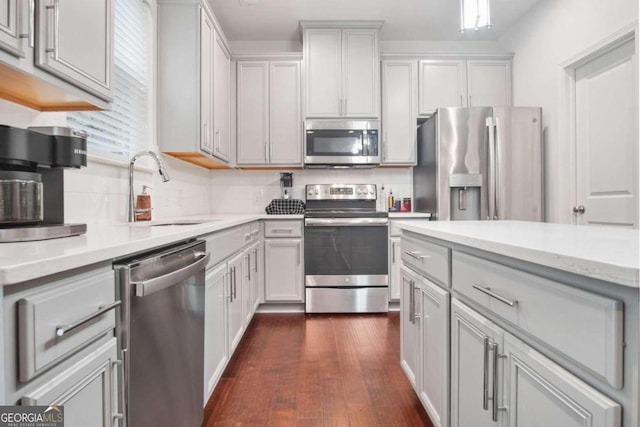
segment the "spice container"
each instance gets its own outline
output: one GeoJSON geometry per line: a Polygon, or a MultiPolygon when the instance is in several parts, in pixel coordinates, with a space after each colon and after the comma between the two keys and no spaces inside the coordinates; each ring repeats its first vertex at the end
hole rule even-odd
{"type": "Polygon", "coordinates": [[[404,198],[402,199],[401,210],[403,212],[411,212],[411,198],[404,198]]]}

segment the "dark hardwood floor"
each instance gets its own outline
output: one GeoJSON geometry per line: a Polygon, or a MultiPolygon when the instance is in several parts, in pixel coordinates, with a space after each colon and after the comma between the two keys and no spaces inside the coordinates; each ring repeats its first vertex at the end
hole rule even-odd
{"type": "Polygon", "coordinates": [[[322,315],[286,314],[257,314],[224,373],[206,407],[203,427],[234,426],[364,427],[381,426],[433,426],[400,367],[399,344],[399,313],[376,315],[322,315]]]}

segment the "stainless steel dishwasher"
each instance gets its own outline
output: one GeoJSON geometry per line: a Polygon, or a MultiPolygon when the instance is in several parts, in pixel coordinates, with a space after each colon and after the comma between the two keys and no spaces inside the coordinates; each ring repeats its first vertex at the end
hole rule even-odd
{"type": "Polygon", "coordinates": [[[123,399],[126,423],[130,427],[200,427],[203,417],[205,268],[209,258],[204,240],[193,240],[119,261],[114,264],[120,297],[122,301],[117,329],[120,350],[124,361],[123,374],[123,399]]]}

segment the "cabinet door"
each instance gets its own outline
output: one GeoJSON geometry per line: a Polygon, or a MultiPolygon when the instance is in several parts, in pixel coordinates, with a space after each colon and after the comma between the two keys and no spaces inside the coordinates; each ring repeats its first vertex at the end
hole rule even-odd
{"type": "Polygon", "coordinates": [[[254,308],[252,292],[254,279],[254,274],[252,266],[253,264],[253,247],[249,247],[244,250],[243,267],[243,288],[242,295],[243,315],[246,328],[249,324],[254,314],[254,308]]]}
{"type": "Polygon", "coordinates": [[[382,164],[416,164],[416,110],[415,106],[417,82],[416,75],[416,61],[385,61],[382,65],[382,94],[383,98],[382,119],[383,140],[382,144],[382,164]]]}
{"type": "Polygon", "coordinates": [[[356,30],[347,29],[342,31],[342,87],[342,115],[346,117],[359,118],[374,118],[379,117],[379,59],[377,30],[356,30]]]}
{"type": "Polygon", "coordinates": [[[389,252],[390,256],[389,275],[389,283],[390,301],[396,301],[400,300],[401,294],[401,282],[402,280],[400,272],[400,267],[402,263],[401,258],[401,239],[398,237],[391,237],[389,241],[389,252]]]}
{"type": "Polygon", "coordinates": [[[269,63],[265,61],[245,61],[237,63],[237,118],[238,122],[237,129],[237,164],[268,164],[268,131],[269,116],[268,111],[269,103],[268,99],[269,93],[269,63]]]}
{"type": "Polygon", "coordinates": [[[456,107],[462,107],[466,106],[466,61],[454,61],[424,60],[419,62],[419,115],[428,115],[434,112],[437,108],[456,107]]]}
{"type": "Polygon", "coordinates": [[[341,63],[341,29],[306,29],[304,37],[305,85],[305,114],[306,118],[340,117],[342,112],[341,63]]]}
{"type": "Polygon", "coordinates": [[[450,293],[425,279],[420,279],[420,285],[421,308],[418,318],[421,322],[420,329],[420,349],[419,353],[421,365],[418,383],[418,394],[435,427],[449,426],[448,414],[449,402],[449,359],[450,293]]]}
{"type": "Polygon", "coordinates": [[[228,278],[226,262],[218,267],[207,272],[206,277],[205,303],[204,372],[204,395],[206,404],[226,365],[228,358],[226,335],[227,327],[227,307],[228,291],[227,282],[228,278]]]}
{"type": "Polygon", "coordinates": [[[468,106],[511,106],[511,70],[510,61],[491,61],[471,60],[467,62],[468,86],[468,106]]]}
{"type": "MultiPolygon", "coordinates": [[[[28,28],[23,28],[23,23],[28,21],[25,19],[21,19],[23,15],[29,16],[30,14],[27,8],[31,8],[31,1],[27,2],[18,0],[4,0],[0,5],[0,49],[4,50],[18,57],[25,57],[23,35],[29,37],[28,28]]],[[[31,31],[33,31],[33,23],[31,23],[31,31]]],[[[30,18],[33,19],[32,15],[30,18]]]]}
{"type": "MultiPolygon", "coordinates": [[[[492,360],[496,352],[492,350],[495,343],[501,348],[502,336],[502,330],[498,327],[457,300],[453,298],[451,307],[451,427],[466,427],[471,426],[478,427],[499,426],[498,421],[492,421],[492,400],[488,399],[492,394],[494,379],[500,372],[494,373],[492,360]]],[[[498,420],[504,417],[503,412],[497,412],[498,420]]],[[[496,385],[500,384],[499,376],[496,385]]]]}
{"type": "Polygon", "coordinates": [[[274,164],[280,164],[299,165],[302,161],[302,123],[301,110],[300,71],[300,63],[296,61],[270,62],[269,121],[269,163],[274,164]]]}
{"type": "Polygon", "coordinates": [[[59,77],[108,101],[112,100],[113,25],[114,0],[43,0],[37,2],[37,24],[38,30],[36,48],[36,65],[59,77]]]}
{"type": "Polygon", "coordinates": [[[585,426],[621,427],[621,406],[600,393],[511,335],[505,334],[504,352],[506,356],[506,375],[508,379],[508,389],[509,427],[532,426],[535,419],[535,425],[546,426],[580,427],[585,426]]]}
{"type": "Polygon", "coordinates": [[[420,322],[416,320],[416,313],[419,313],[420,295],[420,291],[416,284],[415,276],[406,268],[402,267],[400,271],[401,285],[400,316],[401,366],[415,390],[417,391],[418,373],[418,360],[419,342],[420,338],[419,331],[420,322]]]}
{"type": "Polygon", "coordinates": [[[214,32],[213,23],[211,19],[204,9],[200,9],[200,14],[200,85],[200,150],[213,155],[213,137],[214,133],[213,114],[213,55],[214,32]]]}
{"type": "Polygon", "coordinates": [[[230,160],[231,149],[230,140],[230,68],[230,57],[218,33],[214,30],[213,53],[213,126],[214,130],[213,137],[213,142],[214,148],[213,155],[227,162],[230,160]]]}
{"type": "Polygon", "coordinates": [[[240,253],[228,262],[229,274],[229,278],[228,282],[229,288],[229,297],[227,300],[227,319],[228,331],[227,335],[229,354],[231,356],[235,350],[241,338],[244,331],[243,298],[242,294],[243,290],[243,264],[244,254],[240,253]]]}
{"type": "Polygon", "coordinates": [[[264,281],[264,249],[263,242],[261,241],[253,245],[252,263],[252,276],[251,299],[253,307],[253,312],[255,313],[261,301],[261,290],[263,289],[264,281]]]}
{"type": "Polygon", "coordinates": [[[37,389],[24,396],[21,401],[21,405],[39,405],[64,406],[64,425],[68,427],[111,427],[114,422],[114,416],[118,415],[118,371],[117,367],[121,362],[117,360],[116,338],[112,338],[106,343],[91,353],[86,357],[37,389]]]}
{"type": "Polygon", "coordinates": [[[304,302],[303,285],[302,250],[301,239],[265,239],[265,302],[304,302]]]}

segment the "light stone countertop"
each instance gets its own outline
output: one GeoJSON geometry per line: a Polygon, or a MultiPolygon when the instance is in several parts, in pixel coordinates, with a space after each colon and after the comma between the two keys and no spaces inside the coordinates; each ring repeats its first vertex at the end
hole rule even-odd
{"type": "Polygon", "coordinates": [[[204,220],[202,224],[152,227],[151,224],[172,221],[170,220],[159,220],[150,222],[109,224],[88,224],[86,235],[32,242],[0,243],[0,285],[4,286],[19,283],[95,263],[108,261],[154,248],[222,230],[261,219],[283,219],[302,220],[304,215],[277,215],[255,214],[220,215],[213,214],[209,216],[191,216],[177,219],[204,220]]]}
{"type": "Polygon", "coordinates": [[[640,231],[636,230],[607,227],[584,226],[518,221],[397,221],[400,228],[427,236],[505,256],[553,268],[634,288],[640,287],[640,231]]]}
{"type": "Polygon", "coordinates": [[[407,219],[426,218],[430,218],[431,214],[429,213],[411,212],[389,212],[389,218],[392,219],[407,219]]]}

